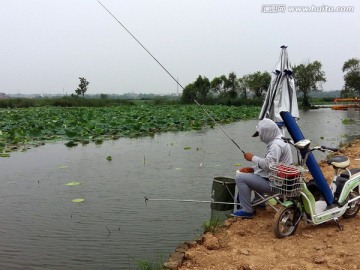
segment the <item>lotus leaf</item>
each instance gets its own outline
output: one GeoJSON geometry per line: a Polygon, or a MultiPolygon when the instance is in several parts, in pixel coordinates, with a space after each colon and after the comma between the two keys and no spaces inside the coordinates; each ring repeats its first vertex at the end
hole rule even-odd
{"type": "Polygon", "coordinates": [[[77,132],[73,131],[66,130],[68,131],[65,131],[66,136],[69,138],[75,138],[77,136],[77,132]]]}
{"type": "MultiPolygon", "coordinates": [[[[19,109],[0,109],[0,117],[1,143],[0,148],[7,148],[11,144],[15,144],[21,143],[28,144],[33,141],[37,142],[41,141],[58,139],[62,140],[71,139],[65,145],[69,147],[77,146],[78,142],[86,143],[90,140],[98,144],[101,141],[114,138],[125,137],[153,136],[156,132],[198,130],[208,126],[213,127],[214,123],[203,112],[199,113],[199,107],[196,105],[155,105],[143,103],[129,106],[99,107],[101,108],[89,107],[74,107],[70,108],[58,107],[25,108],[19,109]]],[[[213,105],[204,105],[204,108],[211,113],[218,123],[226,123],[243,119],[247,119],[256,118],[260,111],[260,107],[250,107],[246,106],[236,107],[232,107],[213,105]]]]}
{"type": "Polygon", "coordinates": [[[66,186],[76,186],[82,184],[79,182],[69,182],[64,185],[66,186]]]}
{"type": "Polygon", "coordinates": [[[42,132],[41,134],[41,130],[37,129],[33,129],[29,131],[29,136],[33,137],[37,137],[41,136],[42,132]]]}
{"type": "Polygon", "coordinates": [[[77,198],[79,199],[73,199],[72,202],[79,203],[83,202],[86,200],[82,198],[77,198]]]}

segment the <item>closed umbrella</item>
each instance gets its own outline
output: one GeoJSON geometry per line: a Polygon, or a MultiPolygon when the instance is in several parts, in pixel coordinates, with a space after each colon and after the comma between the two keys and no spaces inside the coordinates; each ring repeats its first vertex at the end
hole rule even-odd
{"type": "Polygon", "coordinates": [[[280,115],[280,111],[286,111],[290,112],[293,117],[297,120],[299,119],[299,113],[294,79],[292,75],[292,71],[286,48],[288,47],[283,45],[281,48],[281,52],[279,60],[274,69],[271,76],[271,82],[268,89],[265,100],[262,107],[259,119],[267,118],[271,119],[279,124],[284,122],[283,121],[280,115]]]}

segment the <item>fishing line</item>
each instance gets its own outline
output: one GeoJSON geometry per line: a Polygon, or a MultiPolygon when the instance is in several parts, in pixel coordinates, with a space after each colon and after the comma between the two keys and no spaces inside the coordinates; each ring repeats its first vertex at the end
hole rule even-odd
{"type": "MultiPolygon", "coordinates": [[[[96,1],[116,20],[126,31],[149,55],[159,64],[162,68],[182,89],[182,90],[186,90],[184,88],[172,74],[159,62],[143,44],[125,27],[99,0],[96,1]]],[[[245,154],[245,153],[235,141],[225,132],[217,122],[194,97],[193,100],[204,112],[215,124],[235,145],[241,152],[245,154]]]]}

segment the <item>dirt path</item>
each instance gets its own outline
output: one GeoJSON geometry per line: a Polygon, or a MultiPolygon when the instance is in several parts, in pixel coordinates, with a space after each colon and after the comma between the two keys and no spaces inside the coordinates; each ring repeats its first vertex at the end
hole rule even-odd
{"type": "MultiPolygon", "coordinates": [[[[253,220],[246,220],[235,218],[231,218],[226,221],[224,227],[213,233],[208,233],[203,236],[201,243],[195,244],[185,251],[185,259],[179,269],[183,270],[190,269],[217,269],[221,270],[232,269],[300,269],[360,269],[360,213],[354,219],[339,219],[344,226],[344,231],[339,231],[333,221],[318,226],[308,225],[301,222],[294,236],[283,239],[275,238],[272,225],[275,211],[268,207],[263,210],[258,210],[253,220]]],[[[360,137],[349,146],[343,149],[342,153],[351,159],[351,168],[356,167],[360,168],[360,137]]],[[[319,164],[327,179],[331,178],[333,171],[324,161],[319,164]]]]}

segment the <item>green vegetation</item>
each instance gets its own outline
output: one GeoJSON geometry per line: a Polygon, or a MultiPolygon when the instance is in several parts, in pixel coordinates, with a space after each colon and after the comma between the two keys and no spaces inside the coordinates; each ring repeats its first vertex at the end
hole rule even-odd
{"type": "MultiPolygon", "coordinates": [[[[200,130],[206,127],[214,127],[214,123],[203,111],[198,105],[154,105],[146,103],[140,103],[135,105],[127,106],[99,107],[38,107],[14,109],[0,109],[0,153],[18,149],[24,146],[41,144],[53,140],[67,140],[66,145],[70,147],[91,142],[101,144],[103,140],[114,139],[125,137],[153,136],[155,133],[172,131],[200,130]]],[[[257,118],[261,107],[245,106],[237,107],[231,106],[209,105],[203,106],[219,124],[229,123],[240,120],[257,118]]]]}
{"type": "Polygon", "coordinates": [[[356,93],[360,98],[360,60],[356,58],[351,58],[344,63],[342,70],[344,73],[344,79],[345,83],[344,88],[342,91],[342,97],[355,97],[356,93]]]}
{"type": "Polygon", "coordinates": [[[197,100],[201,103],[205,103],[208,94],[210,90],[210,84],[209,79],[205,77],[199,76],[194,83],[192,83],[186,86],[183,92],[181,99],[182,103],[189,104],[193,104],[195,98],[197,100]]]}
{"type": "Polygon", "coordinates": [[[309,93],[312,91],[316,91],[321,89],[322,83],[326,82],[325,73],[321,69],[322,65],[319,61],[315,61],[307,64],[301,64],[294,67],[293,69],[295,84],[298,92],[303,92],[302,106],[306,108],[311,106],[309,99],[309,93]]]}
{"type": "MultiPolygon", "coordinates": [[[[247,104],[262,106],[263,97],[270,84],[271,76],[268,72],[258,71],[238,78],[235,72],[230,72],[228,76],[222,75],[215,77],[211,80],[204,76],[199,75],[197,79],[192,83],[186,85],[180,100],[183,104],[191,104],[196,100],[203,104],[212,104],[233,105],[237,106],[247,104]]],[[[322,85],[326,80],[325,73],[322,69],[322,63],[318,61],[314,61],[306,64],[301,64],[293,66],[293,74],[297,91],[300,94],[298,98],[300,105],[303,109],[310,109],[312,101],[310,98],[315,96],[320,97],[319,93],[322,91],[322,85]]],[[[324,102],[332,102],[335,97],[353,97],[360,96],[360,60],[356,58],[351,58],[345,62],[342,68],[345,84],[342,90],[330,91],[333,92],[340,92],[335,96],[326,96],[324,102]]]]}
{"type": "Polygon", "coordinates": [[[73,199],[72,202],[77,203],[81,203],[85,201],[85,199],[81,198],[76,198],[78,199],[73,199]]]}
{"type": "Polygon", "coordinates": [[[252,90],[257,98],[261,98],[263,94],[268,88],[270,84],[271,80],[271,75],[267,72],[262,72],[258,71],[254,73],[246,75],[243,78],[246,87],[247,87],[252,90]]]}
{"type": "Polygon", "coordinates": [[[203,222],[202,227],[204,231],[204,233],[210,232],[213,233],[220,229],[220,228],[223,224],[223,221],[219,219],[214,219],[216,220],[210,220],[203,222]]]}
{"type": "Polygon", "coordinates": [[[346,118],[342,120],[342,124],[346,125],[349,124],[353,124],[357,122],[353,119],[350,119],[346,118]]]}
{"type": "Polygon", "coordinates": [[[79,182],[69,182],[64,185],[66,186],[76,186],[82,184],[79,182]]]}
{"type": "Polygon", "coordinates": [[[77,95],[82,95],[84,97],[85,94],[87,90],[89,83],[85,78],[81,77],[79,77],[80,81],[79,85],[77,89],[75,91],[77,95]]]}
{"type": "Polygon", "coordinates": [[[137,270],[159,270],[164,269],[163,264],[164,266],[164,259],[161,255],[160,258],[159,258],[154,261],[137,260],[133,258],[137,263],[137,270]]]}
{"type": "MultiPolygon", "coordinates": [[[[0,108],[18,108],[41,107],[45,106],[66,107],[105,107],[121,105],[130,105],[135,104],[135,101],[120,99],[93,98],[80,98],[77,96],[69,96],[71,97],[53,98],[38,98],[34,99],[24,98],[18,98],[0,99],[0,108]]],[[[136,102],[141,102],[140,100],[136,102]]]]}
{"type": "Polygon", "coordinates": [[[263,100],[262,96],[270,84],[271,76],[268,72],[262,72],[258,71],[254,73],[245,75],[239,79],[233,71],[227,76],[223,75],[216,77],[210,82],[208,78],[199,75],[197,79],[194,82],[187,85],[184,90],[181,97],[181,102],[185,104],[190,104],[194,102],[194,99],[203,104],[212,104],[237,105],[247,103],[257,103],[261,100],[260,106],[263,100]],[[248,99],[248,95],[252,95],[252,99],[248,99]]]}

